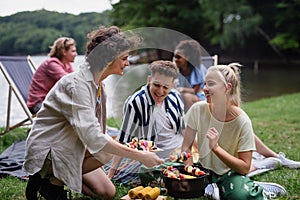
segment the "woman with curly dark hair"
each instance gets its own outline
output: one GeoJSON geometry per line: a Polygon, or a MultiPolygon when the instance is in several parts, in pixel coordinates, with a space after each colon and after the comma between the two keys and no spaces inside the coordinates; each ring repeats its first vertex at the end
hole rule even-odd
{"type": "Polygon", "coordinates": [[[203,92],[204,80],[207,71],[207,67],[211,66],[204,66],[201,62],[201,47],[199,43],[195,40],[181,40],[175,48],[174,55],[173,59],[180,72],[178,79],[179,83],[178,82],[177,90],[181,93],[185,106],[185,112],[191,107],[191,105],[198,101],[204,101],[206,100],[205,96],[203,92]]]}
{"type": "Polygon", "coordinates": [[[101,168],[102,165],[111,159],[111,155],[114,154],[137,160],[149,167],[159,164],[163,162],[158,156],[151,152],[135,150],[120,144],[112,139],[106,132],[106,98],[103,81],[111,74],[122,75],[124,68],[129,65],[128,59],[129,51],[133,50],[137,44],[136,37],[131,37],[120,31],[118,27],[114,26],[110,27],[101,27],[94,31],[88,34],[90,40],[87,45],[86,56],[86,62],[81,66],[81,70],[65,76],[54,86],[45,99],[40,111],[38,113],[26,142],[26,148],[24,168],[30,175],[26,190],[26,195],[27,199],[37,199],[38,192],[47,199],[68,199],[64,189],[64,185],[76,192],[81,192],[92,197],[96,197],[104,199],[112,199],[116,191],[114,186],[101,168]]]}

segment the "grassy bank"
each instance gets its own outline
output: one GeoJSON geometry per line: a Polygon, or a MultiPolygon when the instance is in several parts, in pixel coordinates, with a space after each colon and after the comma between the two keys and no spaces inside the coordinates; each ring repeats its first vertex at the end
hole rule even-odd
{"type": "MultiPolygon", "coordinates": [[[[242,106],[252,120],[254,131],[270,148],[277,152],[281,151],[286,153],[287,157],[296,160],[300,160],[300,93],[288,95],[267,99],[263,99],[258,101],[246,103],[242,106]]],[[[254,177],[255,180],[260,181],[275,182],[285,187],[288,192],[288,197],[280,198],[281,199],[300,199],[300,169],[295,169],[279,168],[281,169],[274,170],[260,176],[254,177]]],[[[26,185],[26,182],[25,182],[13,177],[0,178],[0,196],[2,200],[20,199],[25,199],[24,193],[26,185]]],[[[2,152],[13,143],[13,142],[26,137],[27,131],[26,129],[19,129],[0,137],[0,152],[2,152]]],[[[116,199],[120,199],[128,190],[128,188],[122,186],[118,186],[116,199]]],[[[80,195],[75,195],[76,200],[90,199],[80,195]]],[[[116,120],[113,120],[108,123],[115,126],[116,120]]]]}

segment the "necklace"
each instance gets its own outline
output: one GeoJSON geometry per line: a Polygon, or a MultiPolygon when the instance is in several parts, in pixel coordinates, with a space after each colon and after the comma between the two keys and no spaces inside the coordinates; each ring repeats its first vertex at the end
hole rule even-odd
{"type": "Polygon", "coordinates": [[[98,83],[97,94],[97,104],[100,104],[101,102],[101,96],[102,82],[100,82],[98,83]]]}
{"type": "Polygon", "coordinates": [[[102,94],[101,93],[105,91],[102,91],[102,82],[99,82],[98,85],[97,91],[96,108],[96,116],[98,119],[98,121],[102,127],[102,130],[105,135],[106,129],[106,101],[105,97],[106,98],[104,93],[102,94]],[[101,94],[102,95],[102,99],[101,96],[101,94]]]}

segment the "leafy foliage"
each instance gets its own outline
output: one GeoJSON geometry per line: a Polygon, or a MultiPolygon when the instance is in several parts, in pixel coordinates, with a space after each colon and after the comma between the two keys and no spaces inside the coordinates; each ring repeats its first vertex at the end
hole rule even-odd
{"type": "Polygon", "coordinates": [[[200,4],[201,4],[203,16],[207,21],[206,29],[212,28],[210,32],[207,32],[207,36],[210,37],[213,44],[220,44],[223,48],[227,46],[234,45],[244,45],[247,38],[256,33],[256,28],[260,25],[261,21],[261,17],[253,12],[253,8],[248,4],[246,0],[240,1],[230,0],[226,1],[208,0],[199,0],[200,4]]]}
{"type": "Polygon", "coordinates": [[[86,41],[86,34],[93,29],[101,25],[109,25],[110,23],[107,10],[102,13],[86,13],[75,15],[64,13],[52,12],[44,10],[37,10],[39,11],[27,12],[22,12],[6,17],[0,17],[0,32],[1,36],[0,41],[0,55],[12,55],[19,54],[23,55],[30,54],[44,54],[49,52],[49,46],[52,45],[55,39],[62,36],[72,37],[76,40],[78,53],[83,54],[85,49],[86,41]]]}
{"type": "Polygon", "coordinates": [[[300,27],[296,25],[299,23],[300,17],[299,11],[300,7],[300,0],[293,0],[287,1],[283,0],[277,1],[278,0],[265,1],[253,0],[251,1],[247,0],[255,12],[261,16],[262,20],[260,27],[262,29],[266,32],[269,38],[269,44],[273,45],[280,49],[285,50],[292,50],[297,53],[300,54],[299,48],[300,36],[299,31],[300,33],[300,27]]]}
{"type": "Polygon", "coordinates": [[[300,28],[295,24],[299,23],[300,17],[299,13],[300,5],[300,1],[298,0],[292,0],[294,1],[279,2],[276,6],[276,10],[278,11],[278,15],[274,16],[276,21],[275,26],[278,30],[278,31],[271,41],[271,43],[284,49],[299,49],[300,43],[300,38],[299,34],[300,28]]]}
{"type": "Polygon", "coordinates": [[[78,53],[83,54],[85,49],[86,41],[86,34],[93,29],[100,25],[115,25],[119,26],[124,30],[145,27],[161,27],[174,30],[189,36],[199,41],[204,46],[228,51],[234,49],[247,49],[247,55],[252,52],[256,56],[264,57],[266,55],[265,48],[270,52],[275,52],[283,58],[287,55],[291,55],[297,58],[300,53],[300,26],[297,26],[300,19],[299,9],[300,5],[300,0],[271,0],[267,1],[253,0],[229,0],[225,1],[211,0],[191,0],[187,1],[179,0],[154,0],[150,1],[144,0],[137,1],[133,0],[120,0],[116,3],[112,5],[114,9],[100,13],[84,13],[77,15],[40,10],[31,12],[22,12],[6,17],[0,17],[0,55],[33,54],[43,54],[48,53],[49,47],[58,36],[67,36],[75,38],[77,45],[78,53]]]}
{"type": "Polygon", "coordinates": [[[268,49],[281,55],[280,50],[290,50],[286,53],[294,53],[299,54],[299,36],[300,28],[296,25],[299,20],[300,15],[298,11],[300,2],[299,0],[293,0],[289,1],[283,0],[272,0],[268,1],[252,0],[243,0],[239,1],[235,0],[220,1],[216,0],[192,0],[188,1],[176,0],[167,0],[163,1],[155,0],[149,1],[143,0],[139,1],[129,0],[121,0],[113,6],[113,10],[111,14],[114,24],[129,29],[141,27],[150,26],[169,28],[185,34],[197,40],[202,44],[208,44],[217,45],[225,50],[236,47],[241,48],[249,47],[254,41],[256,44],[256,49],[261,49],[262,45],[269,46],[268,49]]]}
{"type": "Polygon", "coordinates": [[[113,23],[119,26],[122,26],[128,29],[132,28],[147,27],[162,27],[178,31],[190,36],[196,39],[200,39],[205,34],[202,30],[203,23],[202,20],[200,7],[197,0],[181,1],[183,0],[163,0],[165,1],[155,0],[150,1],[144,0],[139,1],[131,0],[120,0],[119,2],[113,5],[113,9],[111,15],[113,19],[113,23]]]}

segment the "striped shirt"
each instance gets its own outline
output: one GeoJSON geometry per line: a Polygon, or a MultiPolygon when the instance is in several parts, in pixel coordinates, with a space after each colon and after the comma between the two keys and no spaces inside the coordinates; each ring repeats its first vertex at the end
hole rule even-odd
{"type": "MultiPolygon", "coordinates": [[[[132,138],[135,137],[142,138],[146,140],[157,141],[157,134],[155,128],[155,117],[154,113],[156,104],[150,94],[149,87],[146,85],[127,99],[124,104],[123,111],[123,120],[121,129],[121,133],[118,138],[119,142],[124,143],[131,142],[132,138]]],[[[175,90],[171,90],[165,100],[164,100],[166,115],[170,123],[171,130],[174,130],[174,134],[182,134],[182,129],[184,129],[184,120],[183,122],[184,108],[183,103],[177,92],[175,90]]]]}

